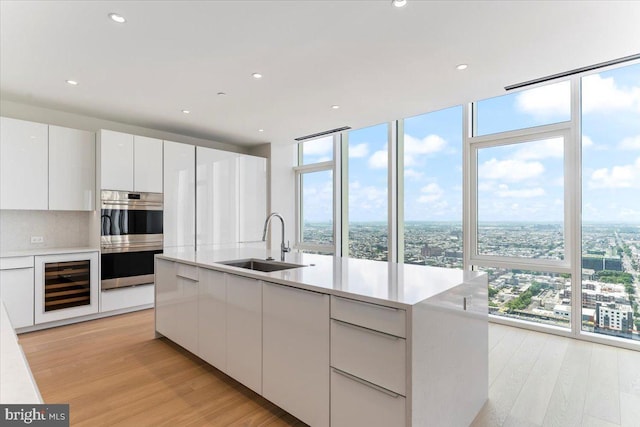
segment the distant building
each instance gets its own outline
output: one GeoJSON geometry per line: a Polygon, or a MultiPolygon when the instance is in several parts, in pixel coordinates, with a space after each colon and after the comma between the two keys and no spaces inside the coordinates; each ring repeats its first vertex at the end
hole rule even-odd
{"type": "Polygon", "coordinates": [[[571,312],[571,306],[568,305],[558,304],[554,306],[553,312],[555,316],[564,318],[568,320],[569,318],[570,320],[571,312]]]}
{"type": "Polygon", "coordinates": [[[633,329],[633,313],[630,305],[611,303],[605,304],[597,302],[595,312],[596,316],[595,323],[597,327],[631,334],[633,329]]]}
{"type": "Polygon", "coordinates": [[[623,271],[623,266],[621,257],[608,257],[600,256],[588,255],[582,257],[582,269],[590,269],[596,271],[608,270],[615,271],[623,271]]]}
{"type": "Polygon", "coordinates": [[[442,256],[443,252],[444,252],[442,248],[436,247],[431,247],[428,245],[424,245],[421,250],[421,255],[424,257],[442,256]]]}

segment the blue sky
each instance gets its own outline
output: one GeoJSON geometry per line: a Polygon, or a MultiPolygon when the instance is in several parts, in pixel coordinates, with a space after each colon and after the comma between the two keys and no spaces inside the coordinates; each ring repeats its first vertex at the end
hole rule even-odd
{"type": "MultiPolygon", "coordinates": [[[[583,78],[583,220],[588,221],[629,222],[640,223],[640,63],[583,78]]],[[[561,221],[563,217],[563,159],[562,140],[554,139],[483,149],[478,152],[479,188],[479,217],[481,221],[529,221],[533,218],[540,221],[561,221]]],[[[443,110],[405,119],[405,221],[462,221],[462,108],[458,106],[443,110]]],[[[349,132],[349,221],[387,221],[387,123],[349,132]]],[[[481,101],[478,105],[478,131],[479,135],[569,120],[570,95],[568,81],[481,101]]],[[[325,172],[315,180],[310,176],[307,182],[306,219],[310,221],[330,220],[332,191],[325,172]]],[[[330,143],[305,143],[305,159],[309,162],[331,159],[330,143]]]]}

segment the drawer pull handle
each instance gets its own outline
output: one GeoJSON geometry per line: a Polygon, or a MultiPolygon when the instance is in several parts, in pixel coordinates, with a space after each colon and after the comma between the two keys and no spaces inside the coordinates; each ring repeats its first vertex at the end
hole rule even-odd
{"type": "Polygon", "coordinates": [[[335,297],[349,302],[350,302],[359,304],[375,308],[379,308],[389,310],[396,312],[400,310],[399,308],[392,307],[376,304],[366,302],[362,301],[344,298],[339,297],[335,297]]]}
{"type": "Polygon", "coordinates": [[[333,367],[332,368],[333,372],[340,375],[373,389],[374,389],[389,396],[397,399],[400,395],[384,388],[357,377],[333,367]]]}
{"type": "Polygon", "coordinates": [[[190,281],[196,283],[198,282],[198,279],[194,279],[190,277],[179,274],[176,274],[176,277],[190,281]]]}
{"type": "Polygon", "coordinates": [[[386,338],[395,341],[402,339],[399,337],[382,332],[372,329],[356,325],[335,319],[332,320],[339,324],[339,325],[366,332],[386,338]]]}

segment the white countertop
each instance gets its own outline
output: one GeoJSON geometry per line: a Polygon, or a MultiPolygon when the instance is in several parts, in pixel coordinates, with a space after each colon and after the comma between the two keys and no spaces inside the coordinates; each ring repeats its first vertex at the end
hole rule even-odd
{"type": "Polygon", "coordinates": [[[26,359],[19,345],[18,340],[8,317],[4,304],[0,301],[0,402],[4,404],[36,404],[43,403],[42,399],[36,384],[33,378],[26,359]]]}
{"type": "Polygon", "coordinates": [[[60,248],[36,248],[23,250],[13,251],[6,251],[0,252],[0,258],[16,257],[25,256],[31,256],[50,255],[72,253],[95,252],[99,251],[99,248],[85,247],[71,247],[67,248],[64,247],[60,248]]]}
{"type": "Polygon", "coordinates": [[[263,248],[239,247],[199,250],[167,249],[158,257],[272,282],[320,292],[403,308],[414,305],[455,286],[473,281],[485,273],[416,265],[392,263],[294,252],[286,254],[286,262],[306,265],[306,267],[297,268],[267,273],[219,264],[219,262],[251,258],[266,259],[269,255],[279,261],[280,257],[279,250],[269,251],[263,248]]]}

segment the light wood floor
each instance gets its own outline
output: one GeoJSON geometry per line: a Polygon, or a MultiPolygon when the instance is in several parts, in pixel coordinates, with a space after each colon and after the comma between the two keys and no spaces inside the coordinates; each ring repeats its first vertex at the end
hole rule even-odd
{"type": "MultiPolygon", "coordinates": [[[[153,310],[20,335],[20,341],[44,399],[47,403],[71,403],[71,426],[300,426],[304,424],[205,363],[164,339],[153,339],[153,310]]],[[[587,426],[640,426],[640,352],[632,351],[494,324],[489,325],[489,400],[474,422],[472,427],[587,426]]]]}
{"type": "Polygon", "coordinates": [[[512,427],[550,426],[559,427],[582,426],[619,426],[640,427],[640,352],[628,350],[495,324],[489,324],[489,400],[473,423],[473,427],[492,427],[497,426],[512,427]]]}

